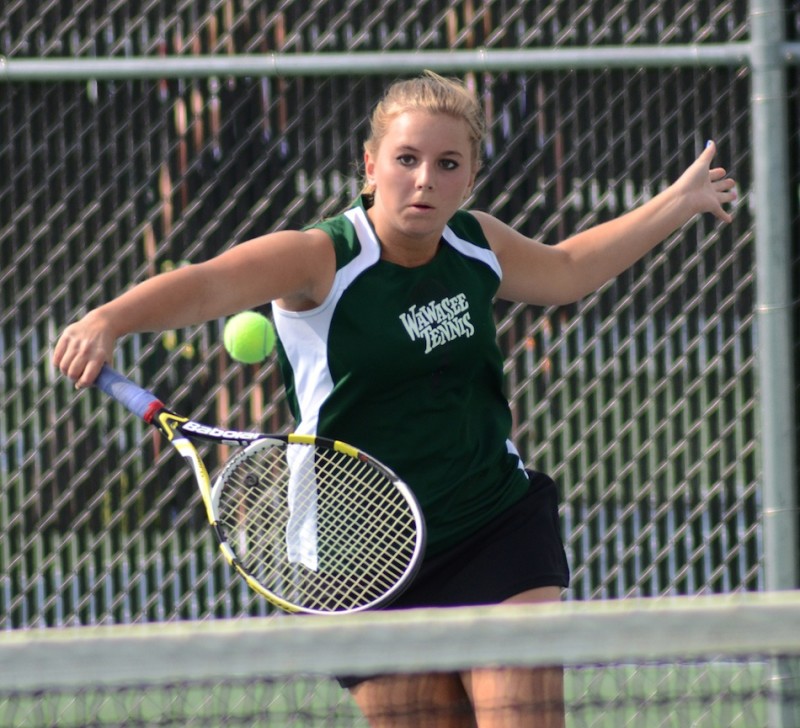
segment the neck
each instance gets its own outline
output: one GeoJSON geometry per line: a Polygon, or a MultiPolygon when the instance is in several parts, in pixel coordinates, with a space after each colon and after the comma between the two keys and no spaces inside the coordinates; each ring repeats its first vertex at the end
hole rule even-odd
{"type": "Polygon", "coordinates": [[[407,235],[384,224],[380,216],[375,214],[374,207],[366,211],[381,248],[381,259],[405,267],[418,267],[426,264],[434,258],[441,244],[442,231],[432,234],[416,236],[407,235]]]}

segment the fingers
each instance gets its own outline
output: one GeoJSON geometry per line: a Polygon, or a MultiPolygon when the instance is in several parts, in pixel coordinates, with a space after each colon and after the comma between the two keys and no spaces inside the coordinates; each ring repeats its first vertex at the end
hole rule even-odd
{"type": "Polygon", "coordinates": [[[736,184],[735,180],[726,177],[726,178],[720,180],[712,183],[712,186],[717,193],[729,196],[731,200],[736,198],[737,194],[736,189],[736,184]]]}
{"type": "Polygon", "coordinates": [[[89,357],[85,355],[78,354],[76,356],[63,360],[60,367],[61,372],[73,381],[78,389],[91,386],[99,374],[104,362],[95,356],[89,357]]]}
{"type": "Polygon", "coordinates": [[[710,168],[711,162],[717,153],[717,148],[716,143],[712,140],[707,140],[705,147],[697,159],[700,160],[710,168]]]}
{"type": "Polygon", "coordinates": [[[54,347],[51,361],[56,368],[61,369],[61,364],[65,356],[66,344],[64,336],[61,336],[54,347]]]}
{"type": "Polygon", "coordinates": [[[718,167],[709,170],[709,179],[713,182],[717,181],[726,177],[727,172],[724,168],[718,167]]]}
{"type": "Polygon", "coordinates": [[[711,211],[714,216],[722,221],[729,223],[733,221],[733,215],[725,209],[722,205],[733,203],[738,197],[735,180],[729,177],[726,169],[722,167],[711,168],[711,162],[717,151],[716,143],[710,139],[697,160],[708,165],[708,181],[714,201],[711,211]]]}
{"type": "Polygon", "coordinates": [[[717,218],[727,223],[733,222],[733,215],[722,206],[733,203],[738,197],[735,180],[728,178],[724,178],[712,184],[712,188],[717,204],[711,211],[717,218]]]}
{"type": "Polygon", "coordinates": [[[735,180],[724,175],[716,177],[712,175],[711,184],[713,190],[719,203],[719,209],[714,213],[717,218],[727,223],[733,222],[733,215],[721,206],[733,203],[738,199],[738,194],[735,180]]]}
{"type": "Polygon", "coordinates": [[[92,386],[99,375],[105,361],[101,361],[97,359],[93,359],[86,364],[80,377],[76,380],[75,385],[78,389],[92,386]]]}
{"type": "Polygon", "coordinates": [[[76,389],[91,386],[99,374],[103,364],[110,358],[110,349],[113,345],[108,346],[101,340],[84,331],[82,321],[67,327],[55,345],[52,358],[53,365],[75,383],[76,389]]]}
{"type": "Polygon", "coordinates": [[[92,359],[87,351],[82,351],[79,345],[69,339],[68,335],[64,335],[57,343],[53,356],[53,363],[64,375],[75,382],[76,389],[86,385],[87,369],[92,359]]]}
{"type": "Polygon", "coordinates": [[[730,213],[720,206],[720,207],[712,212],[716,218],[726,223],[730,223],[733,221],[733,217],[731,213],[730,213]]]}
{"type": "Polygon", "coordinates": [[[725,193],[733,191],[735,198],[735,193],[736,181],[732,178],[728,176],[727,171],[723,168],[714,168],[709,171],[708,177],[709,183],[713,191],[717,193],[725,193]]]}

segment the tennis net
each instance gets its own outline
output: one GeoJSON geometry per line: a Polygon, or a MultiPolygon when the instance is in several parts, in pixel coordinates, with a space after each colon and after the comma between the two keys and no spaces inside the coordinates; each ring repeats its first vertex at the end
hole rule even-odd
{"type": "MultiPolygon", "coordinates": [[[[571,602],[549,605],[397,611],[338,617],[273,617],[242,620],[10,631],[0,635],[0,725],[9,728],[56,726],[63,728],[94,726],[367,726],[349,693],[330,676],[383,673],[408,674],[496,667],[563,667],[563,707],[567,726],[787,727],[800,725],[800,593],[778,593],[602,602],[571,602]]],[[[536,696],[520,696],[513,706],[499,706],[509,726],[535,725],[536,716],[562,707],[537,704],[536,696]]],[[[438,725],[430,713],[410,718],[397,700],[385,725],[438,725]]],[[[463,706],[441,706],[456,726],[463,706]]]]}

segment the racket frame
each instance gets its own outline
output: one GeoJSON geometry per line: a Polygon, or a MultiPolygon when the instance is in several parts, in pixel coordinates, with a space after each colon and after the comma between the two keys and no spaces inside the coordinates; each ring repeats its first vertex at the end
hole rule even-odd
{"type": "Polygon", "coordinates": [[[194,475],[205,508],[207,519],[215,534],[223,557],[245,581],[251,589],[279,608],[289,613],[344,614],[359,612],[388,604],[406,588],[418,571],[425,550],[426,534],[424,515],[413,492],[392,470],[366,453],[344,442],[314,435],[297,433],[271,434],[226,429],[202,423],[177,414],[171,410],[158,398],[106,364],[93,385],[98,388],[159,431],[188,463],[194,475]],[[250,573],[235,554],[218,523],[217,508],[218,496],[214,493],[221,488],[227,468],[238,459],[247,456],[249,447],[262,447],[269,443],[280,447],[291,444],[327,447],[367,463],[382,473],[401,494],[411,510],[416,526],[416,539],[413,554],[399,579],[377,599],[353,608],[333,611],[305,607],[289,602],[265,587],[250,573]],[[229,457],[213,484],[205,464],[191,440],[196,440],[245,448],[229,457]]]}

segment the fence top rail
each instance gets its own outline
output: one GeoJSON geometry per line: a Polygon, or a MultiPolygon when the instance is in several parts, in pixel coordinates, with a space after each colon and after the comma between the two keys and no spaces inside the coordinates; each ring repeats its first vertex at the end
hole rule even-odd
{"type": "MultiPolygon", "coordinates": [[[[0,82],[113,80],[250,76],[283,77],[320,75],[409,74],[428,69],[439,72],[552,70],[581,69],[737,66],[750,65],[753,47],[748,41],[721,44],[649,45],[519,49],[482,49],[447,51],[301,53],[270,53],[262,54],[131,57],[57,57],[25,58],[0,56],[0,82]]],[[[786,63],[800,62],[800,43],[786,43],[782,55],[786,63]]]]}

